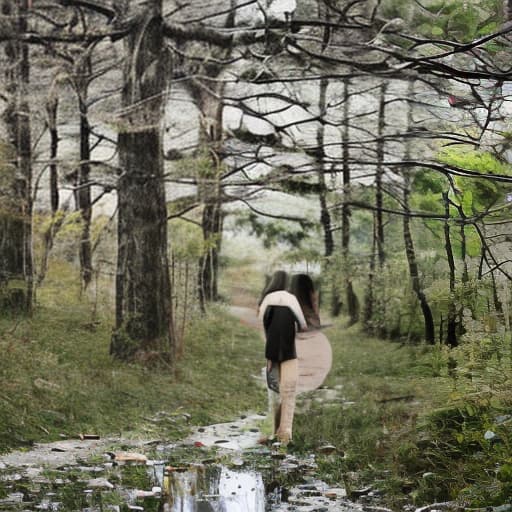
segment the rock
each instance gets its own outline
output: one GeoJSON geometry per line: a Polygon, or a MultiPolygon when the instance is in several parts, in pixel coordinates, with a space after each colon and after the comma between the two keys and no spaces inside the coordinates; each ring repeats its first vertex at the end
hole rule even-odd
{"type": "Polygon", "coordinates": [[[484,439],[489,440],[493,440],[496,436],[496,435],[493,431],[487,430],[484,435],[484,439]]]}
{"type": "Polygon", "coordinates": [[[142,464],[146,464],[147,460],[146,455],[134,452],[118,452],[114,453],[109,453],[110,457],[117,462],[128,463],[142,464]]]}
{"type": "Polygon", "coordinates": [[[87,485],[88,487],[98,489],[98,488],[107,489],[113,489],[115,486],[111,483],[105,478],[96,478],[87,481],[87,485]]]}
{"type": "Polygon", "coordinates": [[[324,455],[329,455],[334,453],[338,450],[337,449],[334,445],[328,444],[322,446],[317,449],[318,452],[324,455]]]}
{"type": "Polygon", "coordinates": [[[53,452],[66,452],[67,450],[66,448],[58,446],[55,446],[51,448],[52,453],[53,452]]]}
{"type": "Polygon", "coordinates": [[[17,492],[9,494],[6,498],[0,499],[0,504],[9,504],[20,503],[23,501],[24,495],[22,492],[17,492]]]}
{"type": "Polygon", "coordinates": [[[151,491],[140,490],[136,490],[135,493],[135,498],[136,498],[157,497],[161,495],[162,491],[161,487],[157,486],[153,486],[155,487],[152,487],[151,491]]]}
{"type": "Polygon", "coordinates": [[[367,495],[372,491],[372,488],[373,487],[370,486],[356,490],[352,490],[349,495],[350,498],[353,499],[361,497],[367,495]]]}
{"type": "Polygon", "coordinates": [[[346,489],[339,487],[335,487],[337,488],[331,488],[324,492],[324,494],[327,498],[332,499],[341,498],[346,497],[347,493],[346,494],[346,489]]]}

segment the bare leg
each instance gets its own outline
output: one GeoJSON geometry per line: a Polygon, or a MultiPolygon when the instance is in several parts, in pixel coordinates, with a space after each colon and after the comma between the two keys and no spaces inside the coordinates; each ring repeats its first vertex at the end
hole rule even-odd
{"type": "Polygon", "coordinates": [[[290,442],[292,435],[292,429],[295,406],[295,402],[298,372],[298,363],[297,359],[294,359],[280,363],[280,396],[281,400],[279,426],[276,433],[278,440],[284,443],[290,442]]]}
{"type": "Polygon", "coordinates": [[[274,413],[274,424],[273,435],[276,436],[280,425],[281,417],[281,403],[277,403],[275,406],[274,413]]]}

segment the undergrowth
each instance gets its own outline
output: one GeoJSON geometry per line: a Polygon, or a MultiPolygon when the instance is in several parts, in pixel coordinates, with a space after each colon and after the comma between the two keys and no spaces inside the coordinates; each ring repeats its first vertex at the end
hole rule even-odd
{"type": "Polygon", "coordinates": [[[512,495],[512,435],[511,362],[507,337],[494,335],[494,348],[489,351],[490,337],[473,329],[455,351],[441,346],[408,345],[368,338],[354,327],[348,330],[332,329],[327,333],[333,345],[333,368],[327,382],[329,386],[341,389],[338,403],[312,403],[310,408],[297,416],[295,441],[298,451],[316,451],[326,443],[335,445],[337,450],[333,455],[318,455],[321,473],[331,484],[343,482],[349,495],[356,496],[358,489],[371,486],[378,502],[394,509],[409,505],[422,505],[452,500],[457,506],[478,507],[508,504],[512,495]]]}
{"type": "MultiPolygon", "coordinates": [[[[326,331],[333,348],[333,365],[325,386],[339,392],[337,397],[319,401],[315,392],[300,399],[294,426],[294,448],[298,453],[315,453],[321,478],[334,485],[345,485],[349,496],[357,500],[357,490],[370,485],[375,494],[374,503],[397,509],[451,500],[459,506],[484,507],[509,503],[512,495],[512,363],[510,335],[484,325],[468,325],[459,348],[406,344],[369,338],[354,326],[348,329],[339,322],[326,331]],[[329,443],[337,447],[333,453],[322,453],[321,447],[329,443]]],[[[113,320],[104,312],[111,311],[109,296],[79,299],[79,289],[61,283],[74,281],[64,265],[54,282],[50,274],[38,294],[39,301],[32,317],[0,317],[0,450],[87,433],[181,439],[190,426],[230,420],[241,412],[266,410],[266,391],[256,383],[262,364],[262,345],[259,333],[243,326],[220,307],[212,307],[206,317],[194,316],[186,329],[185,352],[174,376],[167,369],[115,362],[108,354],[113,320]]],[[[243,268],[238,268],[229,278],[244,285],[234,291],[253,305],[258,295],[247,296],[247,281],[242,280],[243,268]]]]}
{"type": "MultiPolygon", "coordinates": [[[[29,446],[35,441],[51,441],[63,436],[76,437],[81,433],[108,435],[120,433],[124,436],[159,435],[169,439],[176,439],[184,435],[189,425],[200,425],[231,419],[241,411],[265,409],[265,394],[263,389],[255,384],[252,375],[258,375],[261,367],[261,344],[253,331],[236,322],[221,308],[211,308],[207,316],[191,318],[186,332],[185,351],[174,375],[166,367],[148,368],[140,364],[118,363],[109,356],[109,346],[113,319],[107,315],[96,314],[91,322],[91,302],[85,298],[80,299],[77,288],[62,285],[53,290],[51,276],[38,294],[39,302],[31,317],[0,317],[0,452],[19,446],[29,446]]],[[[68,277],[64,265],[59,279],[68,277]]],[[[100,307],[100,311],[110,310],[100,307]]]]}

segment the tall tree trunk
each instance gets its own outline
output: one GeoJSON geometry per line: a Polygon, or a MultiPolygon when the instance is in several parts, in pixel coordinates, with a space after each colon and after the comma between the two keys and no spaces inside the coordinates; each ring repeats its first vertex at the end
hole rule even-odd
{"type": "Polygon", "coordinates": [[[376,244],[379,267],[382,268],[385,260],[384,241],[383,202],[383,187],[384,167],[383,163],[385,158],[385,143],[384,139],[385,131],[385,119],[386,93],[388,85],[387,82],[382,82],[380,88],[379,100],[378,119],[377,144],[376,156],[377,160],[376,177],[375,183],[376,191],[375,199],[376,203],[376,244]]]}
{"type": "Polygon", "coordinates": [[[75,200],[77,208],[80,212],[82,223],[79,250],[79,254],[81,277],[82,288],[86,290],[92,278],[93,269],[92,266],[92,252],[90,234],[90,230],[92,214],[91,185],[90,187],[90,160],[91,156],[90,141],[90,127],[88,115],[88,81],[92,71],[91,60],[88,54],[79,70],[79,81],[77,89],[79,107],[80,123],[80,164],[78,173],[77,188],[75,192],[75,200]]]}
{"type": "Polygon", "coordinates": [[[55,216],[59,208],[58,168],[57,163],[58,148],[59,140],[57,124],[58,100],[58,96],[54,93],[48,100],[46,108],[48,119],[48,125],[50,137],[50,177],[49,181],[51,210],[52,216],[55,216]]]}
{"type": "MultiPolygon", "coordinates": [[[[424,333],[425,341],[430,344],[435,344],[435,329],[433,316],[421,283],[414,244],[410,227],[410,214],[409,199],[411,187],[409,170],[406,170],[403,174],[403,198],[405,214],[403,218],[403,230],[405,250],[409,268],[409,273],[411,280],[412,288],[420,304],[424,320],[424,333]]],[[[413,124],[413,107],[411,101],[408,104],[408,132],[411,132],[413,124]]],[[[410,145],[410,139],[407,138],[404,158],[407,162],[411,156],[410,145]]],[[[414,92],[414,82],[410,81],[409,84],[408,98],[412,99],[414,92]]]]}
{"type": "MultiPolygon", "coordinates": [[[[200,304],[204,311],[206,303],[218,300],[219,296],[218,289],[219,253],[221,248],[223,220],[221,189],[221,150],[223,134],[223,106],[222,99],[224,92],[224,85],[221,79],[217,82],[209,82],[193,89],[200,112],[200,147],[208,152],[211,167],[199,179],[198,187],[200,199],[203,204],[202,223],[203,239],[204,247],[199,263],[198,285],[200,304]]],[[[209,76],[219,78],[220,68],[209,68],[209,76]]]]}
{"type": "Polygon", "coordinates": [[[449,269],[449,287],[450,293],[448,305],[447,317],[446,321],[447,323],[446,344],[452,347],[458,346],[457,336],[456,333],[457,329],[455,295],[455,263],[451,241],[450,226],[449,222],[450,218],[450,204],[447,191],[442,194],[445,207],[445,220],[444,225],[445,247],[449,269]]]}
{"type": "Polygon", "coordinates": [[[47,124],[50,136],[50,163],[49,168],[50,174],[49,178],[50,200],[52,218],[50,224],[44,233],[43,242],[43,247],[39,271],[37,277],[37,285],[40,286],[46,276],[48,268],[48,258],[53,245],[55,235],[60,228],[64,220],[64,216],[58,216],[59,202],[58,173],[57,161],[59,140],[57,123],[58,101],[58,96],[51,92],[46,104],[47,124]]]}
{"type": "Polygon", "coordinates": [[[350,156],[349,140],[350,130],[350,93],[350,79],[344,79],[343,106],[343,116],[344,120],[343,131],[342,158],[343,190],[342,223],[342,237],[341,242],[342,254],[345,278],[345,289],[347,305],[347,311],[349,318],[349,324],[353,326],[359,319],[359,301],[353,288],[352,277],[352,273],[350,267],[350,226],[351,210],[350,206],[351,194],[351,173],[349,160],[350,156]]]}
{"type": "Polygon", "coordinates": [[[375,207],[372,252],[370,264],[368,288],[365,299],[365,324],[367,329],[373,330],[377,330],[381,336],[386,336],[387,332],[383,321],[376,323],[372,317],[375,310],[375,303],[377,303],[382,316],[385,317],[386,300],[382,295],[384,291],[382,289],[375,292],[375,268],[378,263],[380,273],[382,272],[385,260],[384,241],[383,200],[383,189],[385,146],[384,136],[385,132],[385,114],[387,82],[382,82],[380,87],[378,113],[377,126],[377,140],[376,155],[377,161],[375,183],[375,207]]]}
{"type": "MultiPolygon", "coordinates": [[[[324,170],[325,160],[324,141],[325,131],[323,123],[319,121],[316,134],[317,175],[319,187],[320,219],[324,237],[324,255],[327,259],[333,254],[334,246],[334,242],[332,233],[331,218],[328,208],[327,201],[327,189],[324,170]]],[[[329,82],[326,78],[321,78],[319,86],[319,98],[318,102],[319,114],[323,119],[326,113],[326,96],[329,82]]]]}
{"type": "Polygon", "coordinates": [[[116,357],[127,360],[145,353],[153,353],[173,364],[175,359],[175,342],[171,310],[171,295],[167,246],[167,216],[163,175],[163,162],[161,132],[161,122],[167,75],[166,54],[163,42],[162,23],[162,0],[136,2],[143,11],[138,27],[126,39],[126,63],[122,96],[124,114],[120,120],[120,131],[118,137],[119,160],[122,172],[118,184],[118,248],[116,286],[116,328],[111,341],[111,353],[116,357]]]}
{"type": "Polygon", "coordinates": [[[5,198],[2,202],[3,207],[0,212],[0,287],[4,289],[2,304],[4,308],[31,312],[33,303],[32,219],[32,191],[31,116],[29,104],[28,86],[30,78],[29,47],[23,40],[23,36],[27,31],[27,20],[28,0],[21,0],[15,3],[9,0],[3,0],[1,12],[12,20],[12,29],[21,37],[17,40],[7,43],[6,51],[9,62],[6,73],[7,90],[9,102],[4,115],[10,143],[15,152],[12,178],[12,197],[5,198]],[[17,282],[23,282],[20,287],[17,282]]]}
{"type": "MultiPolygon", "coordinates": [[[[320,209],[320,222],[323,232],[324,248],[325,266],[323,273],[329,280],[329,291],[331,307],[331,315],[336,316],[340,314],[341,305],[337,280],[332,273],[333,271],[331,258],[334,252],[334,241],[332,229],[331,218],[328,207],[327,194],[328,191],[325,176],[325,150],[324,152],[325,134],[324,124],[321,120],[317,125],[316,138],[316,159],[317,175],[319,190],[318,194],[320,209]]],[[[318,103],[319,115],[323,118],[326,114],[326,98],[329,80],[322,78],[319,85],[319,94],[318,103]]]]}
{"type": "Polygon", "coordinates": [[[376,263],[376,246],[377,242],[376,229],[377,224],[375,220],[375,215],[374,213],[373,232],[372,243],[367,286],[364,299],[364,303],[363,322],[365,330],[368,332],[374,331],[373,318],[375,297],[374,286],[376,263]]]}
{"type": "Polygon", "coordinates": [[[406,214],[403,218],[403,228],[405,249],[408,263],[410,276],[413,290],[420,304],[424,320],[424,333],[426,342],[430,344],[435,344],[435,330],[432,312],[425,295],[421,283],[415,250],[410,228],[409,206],[410,180],[408,174],[404,174],[404,210],[406,214]]]}

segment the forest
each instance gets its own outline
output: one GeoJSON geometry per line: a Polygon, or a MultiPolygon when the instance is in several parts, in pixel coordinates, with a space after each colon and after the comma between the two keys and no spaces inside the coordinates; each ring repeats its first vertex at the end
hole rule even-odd
{"type": "MultiPolygon", "coordinates": [[[[265,281],[274,270],[309,271],[320,291],[322,316],[334,325],[327,331],[335,356],[328,386],[340,379],[362,408],[323,408],[297,418],[296,452],[308,452],[325,440],[344,447],[345,457],[326,457],[319,466],[323,478],[352,489],[382,481],[381,510],[435,509],[510,510],[512,495],[512,128],[508,117],[512,112],[512,1],[506,0],[213,0],[205,4],[200,0],[0,0],[0,351],[0,452],[55,438],[59,433],[92,430],[105,433],[127,429],[162,405],[143,385],[167,389],[167,407],[190,410],[194,424],[206,424],[266,405],[262,390],[253,391],[247,375],[259,372],[261,346],[229,314],[231,306],[255,308],[265,281]],[[233,340],[247,340],[244,350],[233,340]]],[[[171,436],[184,436],[174,422],[171,436]]]]}

